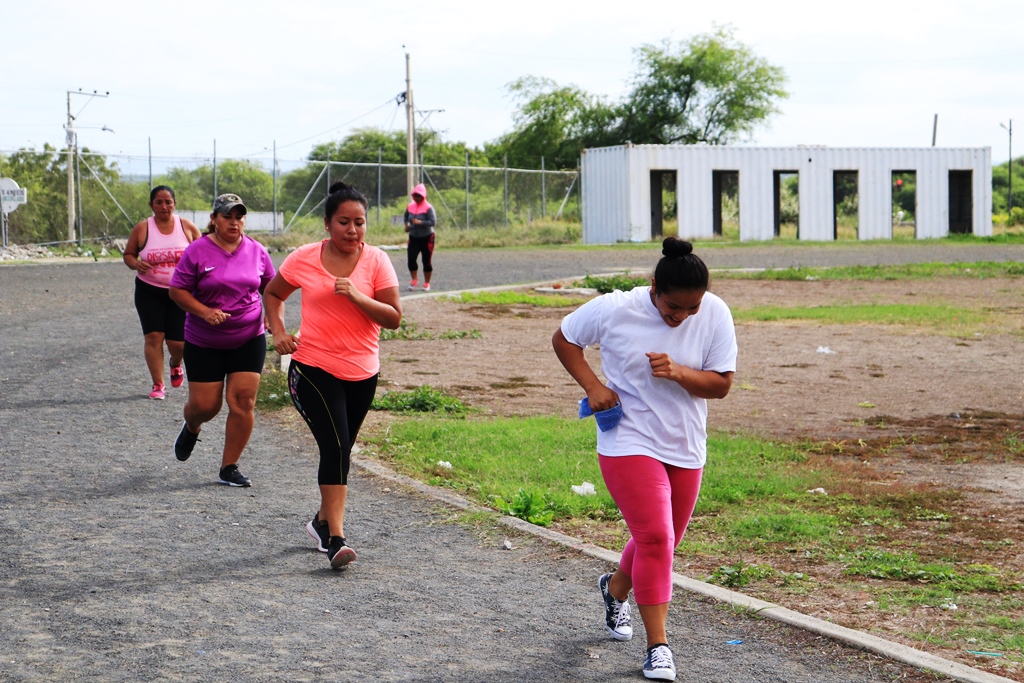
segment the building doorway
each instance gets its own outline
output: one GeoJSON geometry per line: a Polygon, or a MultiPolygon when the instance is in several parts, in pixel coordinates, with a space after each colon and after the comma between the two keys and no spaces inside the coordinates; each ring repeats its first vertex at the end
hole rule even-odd
{"type": "Polygon", "coordinates": [[[797,171],[773,171],[774,220],[774,237],[784,239],[799,239],[799,175],[797,171]]]}
{"type": "Polygon", "coordinates": [[[973,232],[973,194],[972,190],[973,180],[973,172],[969,170],[950,170],[949,175],[949,234],[969,234],[973,232]]]}
{"type": "Polygon", "coordinates": [[[859,204],[858,171],[833,171],[833,239],[838,240],[858,240],[858,210],[859,204]]]}
{"type": "Polygon", "coordinates": [[[917,211],[916,178],[916,171],[907,171],[893,170],[891,181],[891,193],[892,239],[916,239],[916,215],[917,211]]]}
{"type": "Polygon", "coordinates": [[[651,240],[661,239],[665,234],[674,235],[678,234],[676,171],[668,170],[650,170],[651,240]]]}
{"type": "Polygon", "coordinates": [[[718,170],[712,172],[713,212],[713,230],[714,236],[734,240],[739,240],[739,171],[718,170]]]}

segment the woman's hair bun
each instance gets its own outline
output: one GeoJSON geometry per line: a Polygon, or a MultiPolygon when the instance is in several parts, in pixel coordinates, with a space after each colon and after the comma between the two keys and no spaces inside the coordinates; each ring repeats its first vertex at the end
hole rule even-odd
{"type": "Polygon", "coordinates": [[[662,254],[666,257],[681,257],[692,253],[693,247],[691,243],[676,237],[669,237],[664,239],[662,254]]]}
{"type": "Polygon", "coordinates": [[[339,191],[350,189],[352,186],[346,183],[339,181],[332,184],[328,190],[328,194],[332,194],[339,191]]]}

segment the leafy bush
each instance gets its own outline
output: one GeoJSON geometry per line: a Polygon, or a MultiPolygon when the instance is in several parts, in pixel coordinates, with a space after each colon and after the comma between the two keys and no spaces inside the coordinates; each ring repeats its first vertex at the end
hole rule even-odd
{"type": "Polygon", "coordinates": [[[474,339],[478,339],[482,337],[481,333],[475,328],[467,331],[465,330],[453,330],[447,329],[439,335],[439,339],[463,339],[467,338],[474,339]]]}
{"type": "Polygon", "coordinates": [[[771,567],[760,565],[749,565],[741,560],[734,564],[720,567],[711,575],[711,582],[731,588],[747,586],[752,580],[761,580],[771,577],[775,572],[771,567]]]}
{"type": "Polygon", "coordinates": [[[627,271],[621,274],[610,276],[596,276],[586,275],[580,284],[584,287],[597,289],[602,294],[611,292],[616,290],[625,291],[629,291],[636,287],[645,286],[650,285],[650,277],[646,275],[630,275],[627,271]]]}
{"type": "Polygon", "coordinates": [[[466,407],[459,399],[446,395],[441,391],[427,385],[423,385],[409,392],[402,392],[386,391],[380,396],[375,398],[371,406],[371,410],[379,410],[397,412],[417,412],[442,413],[452,415],[459,415],[466,412],[466,407]]]}
{"type": "Polygon", "coordinates": [[[398,328],[393,330],[384,328],[380,329],[379,341],[396,340],[410,340],[431,339],[430,333],[425,331],[419,331],[415,322],[403,318],[398,328]]]}
{"type": "Polygon", "coordinates": [[[554,506],[545,502],[544,497],[538,493],[528,492],[520,487],[514,500],[509,503],[498,497],[495,501],[498,509],[508,515],[519,518],[539,526],[549,526],[553,520],[554,514],[554,506]]]}

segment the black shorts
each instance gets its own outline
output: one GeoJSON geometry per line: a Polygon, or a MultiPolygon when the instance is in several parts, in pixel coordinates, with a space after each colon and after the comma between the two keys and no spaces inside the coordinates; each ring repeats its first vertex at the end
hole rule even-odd
{"type": "Polygon", "coordinates": [[[199,346],[186,341],[184,348],[184,361],[187,377],[190,383],[197,382],[222,382],[227,375],[238,372],[249,372],[262,373],[267,352],[265,334],[261,334],[236,349],[216,349],[199,346]]]}
{"type": "Polygon", "coordinates": [[[136,278],[135,285],[134,301],[144,334],[159,332],[164,334],[167,341],[183,341],[186,312],[170,299],[168,289],[155,286],[136,278]]]}

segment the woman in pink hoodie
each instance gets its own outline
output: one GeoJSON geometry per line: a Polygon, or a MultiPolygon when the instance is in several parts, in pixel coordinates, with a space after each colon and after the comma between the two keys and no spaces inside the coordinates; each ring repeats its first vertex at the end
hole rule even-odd
{"type": "Polygon", "coordinates": [[[405,214],[405,230],[409,234],[408,249],[408,265],[411,275],[411,280],[408,289],[413,291],[418,285],[418,255],[422,254],[424,277],[423,291],[429,291],[432,273],[431,258],[434,250],[435,236],[436,214],[432,205],[426,201],[426,190],[425,185],[421,183],[415,187],[411,193],[412,202],[408,204],[405,214]]]}

